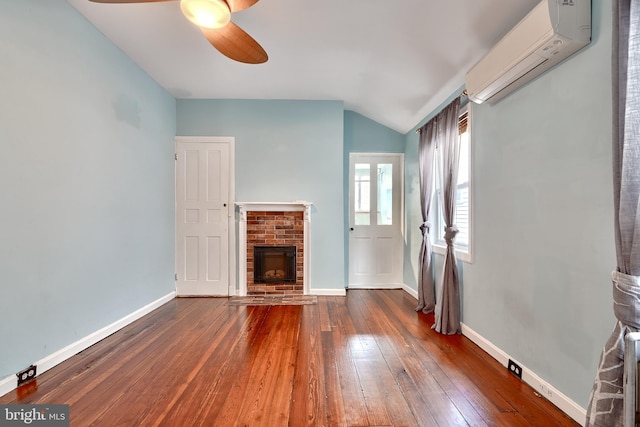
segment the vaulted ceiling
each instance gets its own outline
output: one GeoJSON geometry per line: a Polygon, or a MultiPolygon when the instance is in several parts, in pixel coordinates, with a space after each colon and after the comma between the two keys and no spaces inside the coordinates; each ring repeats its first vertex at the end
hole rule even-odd
{"type": "Polygon", "coordinates": [[[99,4],[84,0],[66,0],[177,99],[260,99],[339,100],[344,102],[345,109],[354,111],[402,133],[407,132],[464,83],[464,74],[480,58],[539,1],[531,0],[261,0],[252,7],[232,14],[232,20],[259,42],[270,57],[265,64],[250,65],[232,61],[214,49],[198,29],[182,15],[178,1],[132,4],[99,4]]]}

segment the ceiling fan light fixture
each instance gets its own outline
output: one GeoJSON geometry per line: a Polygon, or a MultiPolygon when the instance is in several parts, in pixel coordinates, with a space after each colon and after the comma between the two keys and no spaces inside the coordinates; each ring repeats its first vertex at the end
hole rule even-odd
{"type": "Polygon", "coordinates": [[[183,13],[189,20],[199,27],[212,28],[219,28],[223,27],[229,23],[231,14],[226,2],[222,0],[181,0],[180,6],[183,13]]]}

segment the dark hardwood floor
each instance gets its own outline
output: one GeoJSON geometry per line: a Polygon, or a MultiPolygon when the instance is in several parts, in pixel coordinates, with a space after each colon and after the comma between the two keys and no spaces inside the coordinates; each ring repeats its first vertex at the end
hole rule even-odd
{"type": "Polygon", "coordinates": [[[230,306],[224,298],[176,299],[38,377],[37,384],[10,393],[0,398],[0,403],[70,403],[71,426],[282,426],[574,426],[578,425],[463,336],[442,336],[431,330],[433,316],[414,312],[415,299],[399,290],[351,290],[346,297],[318,297],[318,305],[286,306],[230,306]]]}

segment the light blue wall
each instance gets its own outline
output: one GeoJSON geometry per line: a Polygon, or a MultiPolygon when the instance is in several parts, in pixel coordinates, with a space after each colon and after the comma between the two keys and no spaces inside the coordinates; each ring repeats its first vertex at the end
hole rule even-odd
{"type": "Polygon", "coordinates": [[[234,136],[236,141],[236,201],[281,201],[304,200],[313,202],[310,231],[311,235],[310,265],[311,289],[344,289],[344,276],[343,235],[345,227],[343,212],[343,103],[334,101],[275,101],[253,100],[177,100],[177,133],[182,136],[234,136]]]}
{"type": "Polygon", "coordinates": [[[347,110],[344,113],[344,148],[348,158],[348,153],[403,153],[405,146],[405,139],[403,135],[398,132],[353,111],[347,110]]]}
{"type": "MultiPolygon", "coordinates": [[[[474,264],[462,264],[463,322],[582,406],[586,407],[601,349],[614,324],[612,311],[610,273],[615,267],[611,158],[611,98],[610,86],[611,2],[593,1],[593,42],[588,48],[493,106],[489,105],[473,106],[471,119],[474,169],[474,264]]],[[[411,131],[407,136],[407,156],[414,164],[406,169],[413,189],[407,193],[414,210],[408,218],[412,229],[417,230],[419,211],[417,198],[417,139],[411,131]]],[[[409,256],[416,259],[420,241],[416,238],[408,249],[409,256]]],[[[413,264],[405,278],[415,286],[417,271],[413,264]]],[[[438,255],[435,270],[440,273],[442,263],[438,255]]]]}
{"type": "Polygon", "coordinates": [[[31,364],[173,291],[173,152],[175,129],[175,101],[100,33],[63,0],[5,0],[0,3],[0,171],[2,218],[0,222],[0,270],[2,277],[0,311],[0,380],[31,364]]]}
{"type": "MultiPolygon", "coordinates": [[[[349,153],[403,153],[405,149],[405,137],[398,132],[353,111],[345,110],[344,115],[344,156],[343,160],[344,164],[344,208],[345,222],[348,226],[349,220],[349,153]]],[[[345,283],[348,283],[349,247],[349,234],[348,227],[345,227],[344,243],[345,253],[345,283]]]]}

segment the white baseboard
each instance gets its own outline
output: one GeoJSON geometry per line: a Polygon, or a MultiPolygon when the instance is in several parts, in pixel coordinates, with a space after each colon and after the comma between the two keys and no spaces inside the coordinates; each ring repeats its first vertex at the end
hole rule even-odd
{"type": "Polygon", "coordinates": [[[17,386],[17,379],[16,375],[14,375],[0,380],[0,396],[3,396],[8,393],[15,389],[17,386]]]}
{"type": "Polygon", "coordinates": [[[372,290],[395,289],[403,289],[404,284],[398,283],[389,283],[387,284],[378,285],[360,284],[348,284],[347,289],[351,289],[358,290],[356,289],[372,290]]]}
{"type": "Polygon", "coordinates": [[[405,284],[403,284],[402,287],[403,290],[412,296],[417,300],[419,299],[418,291],[412,288],[405,284]]]}
{"type": "MultiPolygon", "coordinates": [[[[37,375],[41,374],[105,338],[175,298],[176,294],[174,290],[172,292],[105,327],[41,359],[33,363],[37,368],[37,375]]],[[[14,375],[0,380],[0,397],[17,388],[17,377],[14,375]]],[[[24,364],[26,368],[30,364],[24,364]]]]}
{"type": "Polygon", "coordinates": [[[464,324],[461,324],[461,328],[462,334],[468,338],[495,359],[506,368],[510,358],[522,368],[522,380],[535,389],[537,393],[544,397],[581,425],[584,425],[586,421],[586,409],[582,407],[572,400],[518,361],[511,357],[505,352],[464,324]]]}
{"type": "Polygon", "coordinates": [[[309,293],[310,295],[323,296],[346,296],[346,289],[310,289],[309,293]]]}

